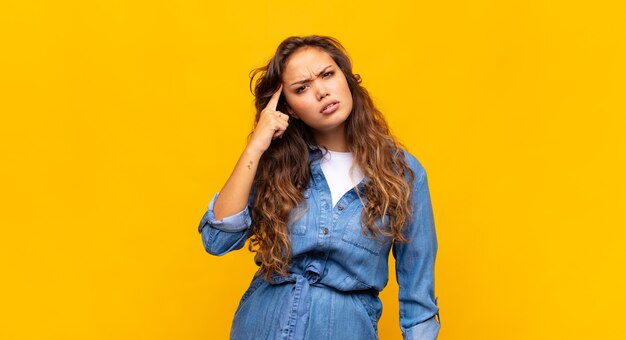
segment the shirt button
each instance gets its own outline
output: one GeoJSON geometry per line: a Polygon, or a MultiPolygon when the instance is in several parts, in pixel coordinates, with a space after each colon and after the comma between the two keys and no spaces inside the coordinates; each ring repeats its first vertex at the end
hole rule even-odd
{"type": "Polygon", "coordinates": [[[328,228],[324,228],[323,231],[324,234],[327,235],[329,231],[328,228]]]}
{"type": "Polygon", "coordinates": [[[343,205],[339,205],[338,208],[339,211],[341,211],[345,208],[344,207],[343,205]]]}

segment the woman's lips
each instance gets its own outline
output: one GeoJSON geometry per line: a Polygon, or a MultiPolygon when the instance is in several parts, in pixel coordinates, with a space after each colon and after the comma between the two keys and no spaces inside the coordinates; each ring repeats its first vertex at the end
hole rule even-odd
{"type": "Polygon", "coordinates": [[[325,106],[320,112],[323,114],[329,114],[335,112],[339,107],[339,103],[338,101],[334,101],[325,106]]]}

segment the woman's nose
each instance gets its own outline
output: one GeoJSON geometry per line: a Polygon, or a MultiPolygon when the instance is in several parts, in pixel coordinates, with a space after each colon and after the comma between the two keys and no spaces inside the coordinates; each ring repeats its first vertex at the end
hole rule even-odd
{"type": "Polygon", "coordinates": [[[316,90],[317,88],[317,96],[320,101],[324,98],[329,95],[329,94],[326,88],[320,85],[317,85],[316,90]]]}

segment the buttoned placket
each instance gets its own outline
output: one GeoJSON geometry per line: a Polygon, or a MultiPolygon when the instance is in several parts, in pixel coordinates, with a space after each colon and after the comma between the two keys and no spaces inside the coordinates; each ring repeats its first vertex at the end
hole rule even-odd
{"type": "MultiPolygon", "coordinates": [[[[332,216],[331,197],[330,192],[321,172],[321,168],[314,171],[314,180],[316,183],[317,196],[319,200],[320,213],[319,226],[317,226],[317,242],[316,247],[322,251],[326,252],[330,245],[330,236],[329,234],[332,230],[333,225],[332,216]]],[[[312,165],[317,168],[317,164],[312,165]]]]}
{"type": "MultiPolygon", "coordinates": [[[[314,187],[317,191],[320,203],[320,224],[317,228],[317,246],[320,254],[325,253],[329,247],[334,228],[340,216],[344,211],[357,197],[355,188],[351,189],[342,196],[334,207],[331,207],[332,202],[330,190],[318,160],[314,160],[311,165],[312,177],[313,177],[314,187]]],[[[356,187],[360,191],[367,181],[365,177],[356,187]]]]}

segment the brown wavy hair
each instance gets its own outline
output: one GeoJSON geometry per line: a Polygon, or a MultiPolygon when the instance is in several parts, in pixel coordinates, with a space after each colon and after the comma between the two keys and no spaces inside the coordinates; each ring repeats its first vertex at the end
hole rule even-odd
{"type": "MultiPolygon", "coordinates": [[[[332,37],[313,35],[304,37],[294,36],[284,39],[267,65],[251,70],[250,83],[251,92],[255,78],[254,92],[256,112],[254,127],[258,122],[260,114],[282,82],[282,76],[288,57],[302,48],[317,48],[329,54],[345,75],[353,100],[353,108],[345,123],[347,148],[353,153],[355,163],[359,165],[367,179],[362,191],[357,193],[361,202],[365,201],[361,219],[363,235],[380,239],[380,235],[394,238],[396,242],[408,242],[402,234],[412,215],[410,196],[415,175],[404,158],[403,145],[392,135],[382,114],[375,106],[366,89],[361,85],[361,76],[352,72],[352,64],[344,48],[339,41],[332,37]]],[[[291,211],[303,201],[303,192],[310,180],[309,145],[315,145],[326,151],[324,145],[317,145],[307,125],[298,119],[290,119],[282,138],[274,139],[261,157],[253,185],[253,200],[251,211],[252,223],[249,250],[257,253],[255,259],[260,266],[259,271],[264,272],[267,280],[274,273],[287,276],[291,252],[288,221],[291,211]]],[[[287,105],[282,95],[276,109],[286,113],[287,105]]],[[[249,141],[252,131],[248,136],[249,141]]],[[[322,154],[315,157],[321,158],[322,154]]]]}

